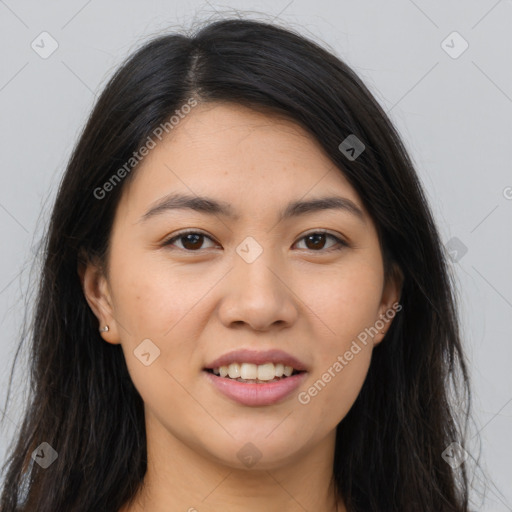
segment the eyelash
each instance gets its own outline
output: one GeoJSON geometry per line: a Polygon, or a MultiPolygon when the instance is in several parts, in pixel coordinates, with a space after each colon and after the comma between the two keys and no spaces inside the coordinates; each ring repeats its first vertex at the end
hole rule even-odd
{"type": "MultiPolygon", "coordinates": [[[[324,234],[332,238],[336,241],[339,246],[334,248],[316,250],[310,250],[310,252],[315,253],[322,253],[340,250],[349,246],[345,241],[334,235],[325,230],[320,229],[318,230],[307,233],[301,237],[298,241],[300,241],[307,237],[311,235],[320,234],[324,234]]],[[[210,240],[216,242],[212,238],[205,233],[201,231],[195,230],[186,230],[181,232],[180,232],[165,240],[162,244],[162,246],[171,246],[174,241],[185,236],[189,234],[197,234],[202,235],[210,240]]],[[[194,253],[201,252],[201,249],[195,250],[189,250],[176,247],[178,249],[182,251],[190,253],[194,253]]]]}

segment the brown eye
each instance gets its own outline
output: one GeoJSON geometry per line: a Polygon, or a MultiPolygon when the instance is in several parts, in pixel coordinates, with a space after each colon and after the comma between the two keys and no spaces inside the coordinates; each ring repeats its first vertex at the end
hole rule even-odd
{"type": "MultiPolygon", "coordinates": [[[[315,252],[321,252],[325,247],[326,239],[330,238],[336,241],[338,245],[343,247],[348,245],[342,240],[335,236],[325,232],[315,232],[307,235],[303,237],[300,241],[305,240],[306,248],[315,252]]],[[[334,246],[331,246],[327,248],[329,249],[334,246]]],[[[332,244],[335,246],[337,244],[332,244]]]]}
{"type": "Polygon", "coordinates": [[[182,247],[178,246],[178,248],[191,252],[196,252],[201,249],[205,239],[211,240],[212,239],[200,232],[192,231],[187,232],[183,232],[171,238],[164,242],[163,246],[173,246],[175,241],[181,241],[182,247]]]}
{"type": "MultiPolygon", "coordinates": [[[[327,252],[332,249],[333,250],[340,249],[349,245],[339,238],[326,232],[318,231],[306,235],[299,240],[299,242],[305,241],[306,249],[315,252],[327,252]],[[326,240],[330,239],[336,242],[326,248],[326,240]]],[[[164,246],[174,246],[188,252],[199,252],[203,247],[205,240],[214,241],[209,237],[201,232],[193,231],[188,231],[177,234],[163,243],[164,246]],[[181,247],[175,244],[176,240],[181,242],[181,247]]]]}
{"type": "Polygon", "coordinates": [[[190,250],[198,249],[202,245],[204,236],[201,234],[189,234],[181,236],[181,240],[184,240],[183,245],[185,249],[190,250]]]}

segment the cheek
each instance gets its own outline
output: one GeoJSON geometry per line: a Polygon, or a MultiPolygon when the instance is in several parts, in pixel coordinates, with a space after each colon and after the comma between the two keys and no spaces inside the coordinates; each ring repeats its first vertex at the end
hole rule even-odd
{"type": "Polygon", "coordinates": [[[378,317],[378,310],[381,300],[383,276],[380,272],[379,261],[364,262],[361,257],[360,261],[353,260],[340,267],[339,271],[318,275],[313,279],[309,278],[309,288],[304,280],[301,293],[315,320],[318,341],[315,345],[315,369],[304,389],[302,404],[306,402],[316,410],[332,410],[332,415],[325,415],[325,422],[339,422],[346,414],[356,399],[365,380],[371,360],[372,348],[372,336],[368,334],[378,317]],[[306,289],[310,290],[305,296],[306,289]]]}
{"type": "Polygon", "coordinates": [[[186,382],[190,377],[190,372],[196,370],[194,366],[194,351],[197,347],[196,342],[208,319],[204,309],[205,301],[204,296],[219,278],[216,274],[196,270],[187,270],[184,265],[176,265],[163,255],[149,257],[148,252],[132,250],[124,256],[122,251],[112,252],[111,280],[114,297],[116,319],[121,325],[119,332],[127,365],[135,385],[142,396],[156,396],[164,390],[179,394],[180,388],[178,382],[186,382]],[[153,361],[147,367],[139,356],[149,353],[145,358],[153,361]]]}
{"type": "Polygon", "coordinates": [[[367,259],[357,253],[341,262],[339,266],[332,268],[328,271],[314,274],[306,273],[297,276],[296,288],[299,295],[306,305],[308,310],[313,317],[324,339],[324,345],[329,353],[334,349],[338,351],[343,351],[347,349],[352,339],[375,323],[378,318],[378,312],[382,297],[383,275],[378,259],[367,259]]]}
{"type": "MultiPolygon", "coordinates": [[[[210,284],[201,272],[201,283],[196,282],[198,271],[195,277],[186,272],[183,267],[179,267],[162,257],[148,257],[148,253],[132,251],[125,256],[120,254],[113,254],[111,262],[118,261],[112,265],[111,279],[115,303],[116,317],[126,328],[130,336],[138,337],[154,337],[161,340],[171,337],[173,332],[181,326],[181,319],[185,318],[200,300],[205,290],[210,284]]],[[[122,332],[121,336],[126,336],[127,332],[122,332]]]]}
{"type": "Polygon", "coordinates": [[[120,259],[111,276],[112,287],[115,292],[115,303],[116,319],[121,324],[120,333],[122,348],[129,373],[134,385],[146,404],[154,411],[165,411],[173,404],[187,401],[187,396],[180,384],[187,381],[191,370],[190,363],[193,359],[194,345],[193,340],[197,338],[197,330],[201,328],[198,322],[194,322],[194,306],[202,295],[197,287],[184,287],[184,280],[179,271],[171,266],[155,261],[147,261],[143,263],[133,254],[129,257],[120,259]]]}
{"type": "Polygon", "coordinates": [[[369,367],[373,348],[371,342],[363,343],[350,336],[351,326],[348,326],[334,342],[324,344],[321,352],[316,359],[315,368],[301,392],[299,396],[299,402],[307,407],[312,407],[312,414],[319,414],[326,429],[333,428],[344,418],[354,403],[364,383],[369,367]]]}

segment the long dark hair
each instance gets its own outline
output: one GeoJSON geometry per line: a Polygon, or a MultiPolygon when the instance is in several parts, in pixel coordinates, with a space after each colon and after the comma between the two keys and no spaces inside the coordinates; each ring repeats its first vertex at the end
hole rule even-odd
{"type": "Polygon", "coordinates": [[[43,261],[30,337],[31,395],[15,445],[10,450],[1,502],[2,512],[21,510],[54,511],[116,511],[132,499],[143,481],[147,461],[143,401],[130,379],[120,345],[105,343],[98,332],[98,322],[85,300],[76,266],[94,257],[106,264],[112,220],[124,186],[136,174],[136,164],[103,194],[98,192],[151,136],[191,97],[198,102],[230,101],[294,120],[312,135],[358,193],[376,225],[382,246],[387,277],[397,267],[403,275],[401,307],[383,341],[374,350],[368,375],[356,402],[337,428],[333,477],[349,511],[467,511],[469,499],[465,464],[454,470],[441,456],[451,442],[463,442],[469,415],[469,387],[458,322],[455,285],[431,212],[412,163],[391,121],[358,76],[339,58],[293,30],[265,22],[239,19],[225,19],[208,23],[193,35],[173,34],[156,37],[132,54],[113,76],[98,99],[74,149],[59,189],[42,247],[43,261]],[[34,464],[31,454],[44,441],[59,453],[49,470],[34,464]],[[349,159],[338,147],[349,135],[355,135],[366,147],[357,158],[349,159]],[[454,396],[462,406],[454,409],[454,396]]]}

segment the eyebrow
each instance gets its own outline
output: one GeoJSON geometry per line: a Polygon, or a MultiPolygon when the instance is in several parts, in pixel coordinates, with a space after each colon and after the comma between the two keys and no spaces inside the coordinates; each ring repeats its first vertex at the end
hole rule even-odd
{"type": "MultiPolygon", "coordinates": [[[[143,222],[155,216],[171,210],[189,209],[201,213],[209,215],[220,215],[235,220],[241,218],[234,210],[231,204],[226,202],[203,196],[193,196],[176,193],[171,193],[157,201],[152,207],[145,212],[137,222],[143,222]]],[[[350,199],[338,196],[329,196],[327,197],[317,198],[304,201],[301,200],[289,202],[279,215],[279,222],[290,218],[325,210],[335,210],[348,212],[356,217],[364,223],[366,222],[363,211],[350,199]]]]}

